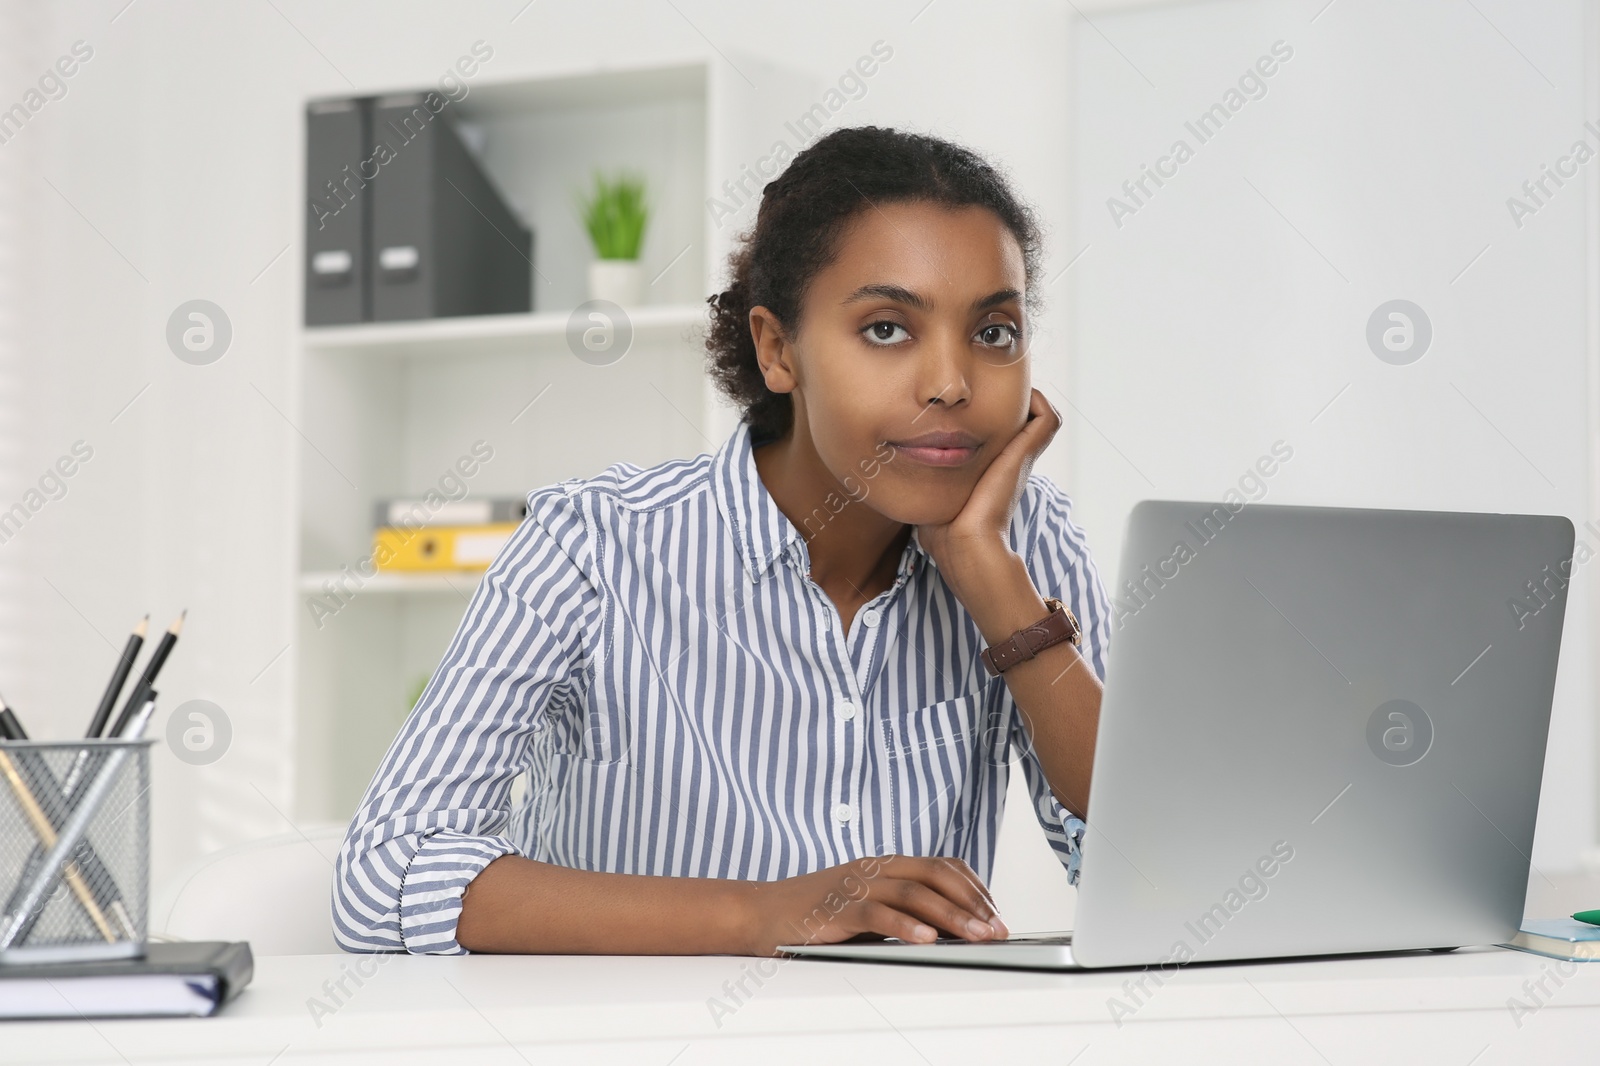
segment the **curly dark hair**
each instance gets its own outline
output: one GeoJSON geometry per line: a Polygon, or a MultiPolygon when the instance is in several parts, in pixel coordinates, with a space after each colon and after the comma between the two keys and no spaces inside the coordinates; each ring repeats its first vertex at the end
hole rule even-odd
{"type": "Polygon", "coordinates": [[[730,286],[707,300],[711,309],[707,340],[709,372],[720,390],[743,409],[743,417],[758,444],[783,437],[793,425],[792,397],[769,391],[761,374],[749,323],[750,309],[765,306],[791,334],[796,329],[808,283],[834,258],[839,237],[853,217],[877,203],[931,202],[952,207],[979,206],[993,211],[1016,238],[1024,258],[1030,313],[1038,306],[1033,294],[1041,243],[1038,223],[1031,208],[1015,195],[1003,173],[970,149],[935,137],[872,126],[835,130],[801,151],[780,175],[765,186],[755,224],[729,258],[730,286]]]}

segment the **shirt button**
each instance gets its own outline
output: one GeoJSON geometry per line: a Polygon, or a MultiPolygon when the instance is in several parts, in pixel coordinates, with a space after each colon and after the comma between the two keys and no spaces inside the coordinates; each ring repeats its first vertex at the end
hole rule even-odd
{"type": "Polygon", "coordinates": [[[834,818],[841,823],[848,823],[854,816],[854,809],[851,804],[840,802],[835,805],[833,809],[834,818]]]}
{"type": "Polygon", "coordinates": [[[839,719],[846,721],[852,720],[855,717],[857,709],[854,703],[847,701],[840,701],[836,706],[836,714],[839,719]]]}
{"type": "Polygon", "coordinates": [[[863,613],[861,621],[866,626],[870,628],[875,627],[880,623],[880,616],[878,610],[868,610],[863,613]]]}

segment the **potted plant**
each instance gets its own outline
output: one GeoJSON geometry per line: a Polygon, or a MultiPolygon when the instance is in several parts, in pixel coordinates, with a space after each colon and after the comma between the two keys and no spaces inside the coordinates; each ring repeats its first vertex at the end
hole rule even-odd
{"type": "Polygon", "coordinates": [[[578,199],[581,215],[597,257],[589,266],[589,291],[591,299],[604,299],[623,306],[637,305],[641,298],[642,285],[638,257],[649,215],[645,194],[645,182],[643,176],[622,172],[609,179],[596,172],[591,193],[578,199]]]}

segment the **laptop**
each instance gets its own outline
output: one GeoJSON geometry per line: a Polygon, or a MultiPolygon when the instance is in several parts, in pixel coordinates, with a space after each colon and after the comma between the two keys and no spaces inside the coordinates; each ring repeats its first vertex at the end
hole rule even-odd
{"type": "Polygon", "coordinates": [[[1073,931],[984,943],[875,941],[784,946],[792,954],[862,960],[1061,970],[1449,948],[1509,941],[1522,920],[1574,541],[1573,526],[1565,517],[1147,501],[1132,511],[1112,601],[1116,616],[1101,711],[1073,931]]]}

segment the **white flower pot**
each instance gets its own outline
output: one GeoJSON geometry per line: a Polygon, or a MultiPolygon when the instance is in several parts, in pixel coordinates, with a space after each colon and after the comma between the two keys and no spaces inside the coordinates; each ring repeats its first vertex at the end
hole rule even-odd
{"type": "Polygon", "coordinates": [[[642,297],[642,273],[638,260],[594,260],[589,266],[588,285],[590,299],[606,300],[625,308],[638,306],[642,297]]]}

